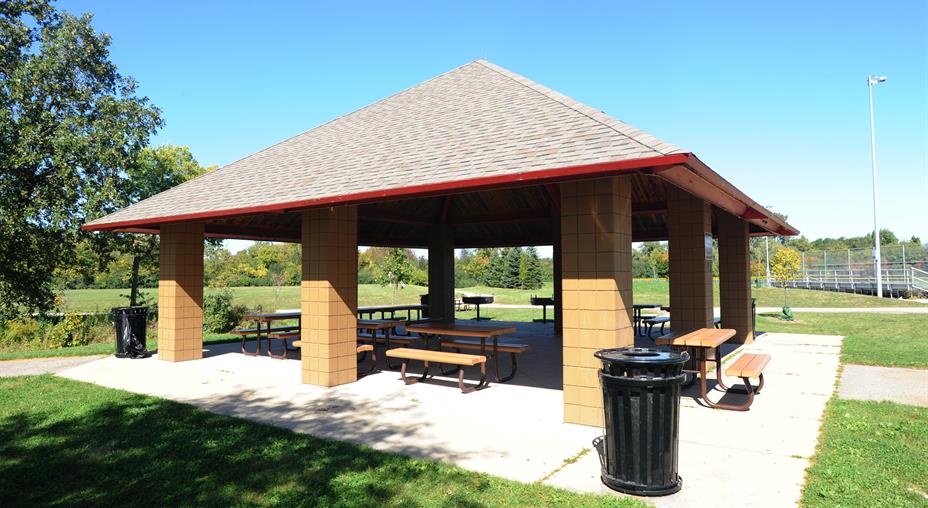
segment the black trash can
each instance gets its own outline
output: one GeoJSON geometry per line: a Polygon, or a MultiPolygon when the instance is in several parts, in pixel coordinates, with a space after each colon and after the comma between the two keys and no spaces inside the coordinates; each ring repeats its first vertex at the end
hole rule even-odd
{"type": "Polygon", "coordinates": [[[118,307],[111,310],[114,322],[116,345],[116,356],[120,358],[140,358],[150,356],[146,348],[146,333],[148,308],[143,306],[135,306],[133,307],[118,307]]]}
{"type": "Polygon", "coordinates": [[[624,493],[641,496],[658,496],[671,494],[680,490],[682,481],[678,474],[679,407],[681,385],[684,380],[683,365],[688,359],[688,354],[644,348],[620,348],[597,351],[594,355],[604,363],[600,375],[604,399],[605,421],[605,446],[601,479],[608,487],[624,493]]]}

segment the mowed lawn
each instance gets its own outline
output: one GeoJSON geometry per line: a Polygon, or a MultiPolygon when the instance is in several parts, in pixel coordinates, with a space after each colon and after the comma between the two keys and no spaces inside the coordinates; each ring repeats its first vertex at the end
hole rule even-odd
{"type": "MultiPolygon", "coordinates": [[[[788,292],[791,307],[852,307],[927,306],[918,302],[861,295],[809,290],[793,289],[788,292]]],[[[241,287],[231,288],[236,302],[251,308],[260,308],[266,311],[299,308],[299,288],[295,286],[278,287],[241,287]]],[[[63,302],[63,310],[71,312],[84,312],[107,311],[112,307],[126,305],[128,291],[124,289],[83,289],[60,291],[63,302]]],[[[427,287],[410,285],[393,292],[392,288],[373,284],[360,284],[359,289],[359,306],[373,305],[418,303],[420,296],[427,293],[427,287]]],[[[530,290],[492,288],[481,286],[455,289],[456,293],[494,294],[495,303],[528,305],[532,295],[550,296],[553,292],[553,284],[549,282],[539,289],[530,290]]],[[[669,304],[669,286],[666,280],[635,280],[633,287],[634,301],[640,303],[669,304]]],[[[753,295],[760,307],[779,307],[783,305],[784,296],[782,288],[753,288],[753,295]]],[[[144,289],[143,293],[150,302],[157,302],[157,289],[144,289]]],[[[718,304],[718,287],[717,282],[714,292],[716,306],[718,304]]],[[[217,289],[207,288],[207,293],[217,289]]]]}
{"type": "Polygon", "coordinates": [[[829,335],[839,335],[844,337],[842,348],[842,363],[900,367],[928,368],[928,314],[866,314],[842,313],[838,314],[816,313],[796,313],[794,322],[785,321],[774,315],[757,315],[757,330],[761,332],[775,332],[829,335]]]}
{"type": "Polygon", "coordinates": [[[416,459],[341,442],[321,439],[275,427],[211,413],[183,404],[50,376],[0,378],[0,506],[331,506],[335,507],[480,506],[590,506],[645,507],[643,503],[627,498],[579,494],[536,484],[525,484],[469,471],[438,462],[416,459]]]}
{"type": "Polygon", "coordinates": [[[802,505],[806,507],[859,507],[864,508],[887,507],[924,507],[928,505],[928,408],[884,402],[856,401],[833,399],[828,403],[816,453],[807,472],[807,481],[802,494],[802,505]]]}

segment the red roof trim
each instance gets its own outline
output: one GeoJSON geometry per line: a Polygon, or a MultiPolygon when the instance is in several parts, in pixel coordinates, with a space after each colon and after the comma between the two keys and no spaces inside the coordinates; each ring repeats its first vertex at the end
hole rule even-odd
{"type": "Polygon", "coordinates": [[[405,187],[269,205],[238,208],[125,221],[96,224],[81,226],[85,230],[108,230],[138,226],[190,221],[244,215],[296,210],[335,205],[358,204],[390,198],[394,199],[463,192],[509,186],[520,183],[547,183],[580,177],[603,176],[657,166],[670,166],[687,163],[690,153],[669,155],[576,166],[503,175],[432,184],[416,185],[405,187]]]}

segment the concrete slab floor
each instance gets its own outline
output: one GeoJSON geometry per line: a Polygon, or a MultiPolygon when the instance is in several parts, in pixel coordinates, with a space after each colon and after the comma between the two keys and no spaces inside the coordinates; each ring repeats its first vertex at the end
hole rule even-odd
{"type": "Polygon", "coordinates": [[[858,400],[889,401],[919,406],[928,407],[928,370],[922,369],[898,368],[857,365],[849,365],[844,366],[838,394],[840,398],[858,400]]]}
{"type": "MultiPolygon", "coordinates": [[[[61,372],[64,377],[190,403],[217,413],[249,419],[319,436],[367,445],[377,449],[448,462],[470,469],[526,482],[538,481],[580,491],[612,493],[599,480],[599,458],[591,442],[602,433],[602,429],[562,423],[561,360],[559,339],[551,334],[551,325],[519,323],[519,341],[529,341],[535,348],[520,361],[520,372],[513,381],[470,394],[460,394],[453,379],[439,377],[427,383],[404,385],[395,371],[383,371],[350,384],[329,389],[299,384],[300,362],[240,355],[237,344],[209,346],[203,360],[179,363],[162,362],[155,359],[125,360],[109,357],[61,372]],[[585,449],[592,449],[570,465],[563,462],[585,449]]],[[[659,506],[698,506],[711,499],[733,506],[784,506],[797,502],[808,461],[814,450],[823,409],[834,387],[840,338],[767,333],[746,349],[772,352],[774,357],[768,367],[767,384],[749,412],[718,411],[699,406],[687,391],[681,405],[680,473],[685,483],[681,492],[672,496],[645,499],[659,506]]]]}

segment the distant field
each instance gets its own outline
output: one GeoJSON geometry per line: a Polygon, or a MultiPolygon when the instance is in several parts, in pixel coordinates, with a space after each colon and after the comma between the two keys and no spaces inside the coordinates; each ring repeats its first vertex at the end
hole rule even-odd
{"type": "MultiPolygon", "coordinates": [[[[789,294],[790,306],[795,307],[855,307],[919,306],[923,304],[911,301],[877,298],[870,296],[798,289],[790,289],[789,294]]],[[[245,287],[231,288],[236,302],[252,308],[260,307],[264,310],[299,308],[299,287],[288,287],[277,288],[269,287],[245,287]]],[[[61,292],[64,310],[75,312],[108,311],[111,307],[126,305],[128,289],[84,289],[80,290],[68,290],[61,292]]],[[[395,303],[418,303],[420,295],[427,293],[427,288],[420,286],[407,286],[397,291],[395,299],[391,288],[372,284],[361,284],[359,288],[359,306],[395,303]]],[[[458,293],[494,294],[496,303],[509,304],[528,304],[531,295],[552,295],[554,286],[549,282],[539,290],[524,290],[481,287],[457,288],[458,293]]],[[[633,288],[635,302],[669,304],[667,281],[635,280],[633,288]]],[[[776,288],[754,288],[753,293],[759,307],[778,307],[783,305],[783,290],[776,288]]],[[[152,303],[157,301],[157,289],[143,289],[143,294],[152,303]]],[[[718,306],[718,287],[716,282],[714,303],[718,306]]],[[[214,290],[208,288],[207,293],[214,290]]]]}

